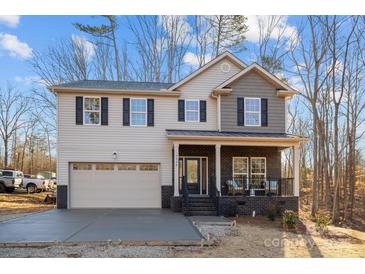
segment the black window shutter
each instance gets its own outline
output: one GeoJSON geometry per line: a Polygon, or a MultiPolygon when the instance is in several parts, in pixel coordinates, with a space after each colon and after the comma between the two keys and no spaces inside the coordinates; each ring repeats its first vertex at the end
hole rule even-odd
{"type": "Polygon", "coordinates": [[[185,101],[183,100],[178,100],[178,121],[185,121],[185,101]]]}
{"type": "Polygon", "coordinates": [[[81,96],[76,96],[76,125],[83,125],[83,97],[81,96]]]}
{"type": "Polygon", "coordinates": [[[101,125],[108,125],[108,97],[101,97],[101,125]]]}
{"type": "Polygon", "coordinates": [[[147,125],[150,126],[154,126],[154,99],[147,99],[147,125]]]}
{"type": "Polygon", "coordinates": [[[206,116],[207,108],[206,110],[207,106],[207,102],[204,100],[200,100],[200,122],[206,122],[207,120],[207,114],[206,116]]]}
{"type": "Polygon", "coordinates": [[[261,101],[261,126],[266,127],[268,126],[268,99],[266,98],[262,98],[261,101]]]}
{"type": "Polygon", "coordinates": [[[129,126],[130,124],[130,99],[128,98],[123,98],[123,125],[125,126],[129,126]]]}
{"type": "Polygon", "coordinates": [[[238,126],[244,126],[244,98],[237,98],[237,122],[238,126]]]}

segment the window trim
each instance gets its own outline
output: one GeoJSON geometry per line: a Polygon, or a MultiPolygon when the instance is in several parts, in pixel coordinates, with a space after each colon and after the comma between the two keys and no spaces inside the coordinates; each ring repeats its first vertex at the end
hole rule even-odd
{"type": "Polygon", "coordinates": [[[101,97],[99,96],[83,96],[83,125],[90,126],[100,126],[101,124],[101,97]],[[88,98],[96,99],[95,98],[99,99],[99,110],[86,110],[85,105],[85,99],[88,98]],[[90,123],[86,123],[85,114],[85,112],[94,113],[99,113],[99,123],[97,124],[90,123]]]}
{"type": "Polygon", "coordinates": [[[248,181],[250,171],[249,168],[249,157],[239,156],[237,157],[232,157],[232,179],[234,179],[235,175],[235,174],[240,175],[246,175],[246,184],[248,187],[248,183],[249,179],[248,181]],[[246,162],[246,168],[247,172],[245,173],[235,173],[234,168],[234,160],[236,159],[244,159],[248,160],[246,162]]]}
{"type": "Polygon", "coordinates": [[[191,122],[193,123],[200,122],[200,100],[198,99],[185,99],[184,102],[184,114],[185,122],[191,122]],[[187,101],[197,102],[198,103],[198,107],[197,111],[193,110],[190,110],[188,111],[186,105],[187,101]],[[198,113],[197,120],[188,120],[187,117],[187,112],[197,112],[198,113]]]}
{"type": "Polygon", "coordinates": [[[261,127],[261,98],[255,97],[244,97],[244,126],[253,127],[261,127]],[[259,110],[257,111],[248,111],[247,109],[246,102],[246,98],[249,102],[249,100],[258,100],[259,102],[259,110]],[[252,125],[250,125],[246,123],[247,115],[245,115],[249,113],[257,114],[259,114],[258,124],[252,125]]]}
{"type": "Polygon", "coordinates": [[[267,164],[266,157],[250,157],[250,176],[252,179],[252,175],[264,175],[264,180],[266,180],[267,170],[267,164]],[[256,160],[254,159],[264,159],[264,163],[265,171],[264,173],[253,173],[252,170],[252,160],[256,160]]]}
{"type": "Polygon", "coordinates": [[[135,127],[147,127],[148,113],[148,111],[147,98],[143,98],[134,97],[130,98],[130,108],[129,112],[130,116],[130,126],[135,127]],[[145,104],[145,112],[138,112],[132,111],[132,101],[135,100],[144,100],[145,104]],[[132,116],[133,112],[135,114],[145,114],[145,123],[142,125],[135,125],[131,122],[133,121],[132,116]]]}

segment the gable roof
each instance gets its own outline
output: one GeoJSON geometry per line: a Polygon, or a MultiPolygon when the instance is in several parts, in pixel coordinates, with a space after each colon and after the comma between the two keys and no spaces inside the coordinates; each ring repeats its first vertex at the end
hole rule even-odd
{"type": "Polygon", "coordinates": [[[96,80],[81,80],[79,81],[70,82],[52,86],[49,88],[58,89],[63,89],[67,88],[80,89],[78,88],[92,89],[125,90],[155,90],[166,89],[173,85],[173,83],[148,82],[142,82],[120,81],[96,80]]]}
{"type": "Polygon", "coordinates": [[[227,51],[220,55],[210,61],[203,66],[175,84],[168,88],[168,90],[174,90],[191,80],[212,66],[225,58],[229,58],[232,62],[236,64],[242,69],[244,69],[247,65],[234,55],[227,51]]]}
{"type": "Polygon", "coordinates": [[[281,87],[281,89],[286,91],[287,96],[294,95],[298,94],[298,91],[292,88],[283,81],[256,63],[253,63],[244,69],[240,72],[231,77],[214,89],[215,90],[220,90],[224,89],[235,81],[243,76],[249,72],[253,70],[257,71],[258,73],[269,81],[270,81],[276,84],[281,87]]]}

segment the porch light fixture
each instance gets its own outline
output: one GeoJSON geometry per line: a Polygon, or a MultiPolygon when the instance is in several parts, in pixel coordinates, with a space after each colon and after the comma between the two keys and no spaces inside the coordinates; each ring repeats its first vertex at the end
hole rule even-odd
{"type": "Polygon", "coordinates": [[[113,152],[112,157],[114,160],[117,159],[117,152],[113,152]]]}

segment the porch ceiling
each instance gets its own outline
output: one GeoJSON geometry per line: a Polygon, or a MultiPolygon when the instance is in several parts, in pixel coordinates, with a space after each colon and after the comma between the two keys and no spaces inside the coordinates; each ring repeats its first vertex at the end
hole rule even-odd
{"type": "Polygon", "coordinates": [[[299,136],[283,133],[266,133],[244,132],[218,131],[189,130],[175,130],[169,129],[166,130],[167,138],[181,144],[214,144],[231,145],[264,146],[270,146],[283,147],[298,146],[302,140],[306,142],[307,138],[299,136]]]}

